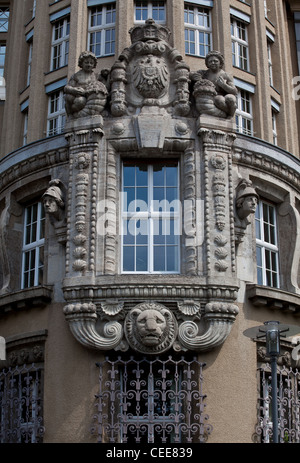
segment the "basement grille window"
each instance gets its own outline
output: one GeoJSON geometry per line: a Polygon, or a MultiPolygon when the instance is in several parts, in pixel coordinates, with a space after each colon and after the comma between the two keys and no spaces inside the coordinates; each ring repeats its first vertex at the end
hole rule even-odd
{"type": "Polygon", "coordinates": [[[205,396],[202,391],[203,383],[203,369],[205,364],[199,362],[195,359],[189,361],[183,358],[175,359],[170,356],[166,359],[158,358],[153,359],[143,358],[138,360],[132,357],[126,360],[119,358],[113,361],[108,358],[103,362],[98,363],[99,373],[99,391],[97,395],[97,406],[98,412],[95,418],[97,422],[93,429],[93,433],[97,434],[98,442],[109,443],[194,443],[205,442],[213,427],[207,422],[208,417],[205,413],[205,396]]]}

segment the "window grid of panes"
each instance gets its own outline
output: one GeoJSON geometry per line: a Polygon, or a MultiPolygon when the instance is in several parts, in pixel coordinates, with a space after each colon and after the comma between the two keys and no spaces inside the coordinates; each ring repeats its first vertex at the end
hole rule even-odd
{"type": "Polygon", "coordinates": [[[148,19],[152,18],[156,23],[166,23],[166,8],[165,1],[136,1],[135,4],[135,15],[134,20],[136,23],[140,22],[144,23],[148,19]]]}
{"type": "Polygon", "coordinates": [[[248,41],[248,37],[247,24],[243,22],[232,17],[231,20],[231,28],[232,50],[232,59],[233,65],[245,71],[249,71],[248,41]]]}
{"type": "Polygon", "coordinates": [[[115,53],[115,33],[116,11],[116,3],[112,3],[102,6],[93,7],[89,11],[89,19],[88,42],[89,50],[94,53],[98,57],[112,55],[115,53]]]}
{"type": "Polygon", "coordinates": [[[68,65],[69,45],[70,23],[70,18],[69,17],[57,21],[53,24],[52,37],[51,63],[51,69],[52,71],[61,67],[68,65]]]}
{"type": "Polygon", "coordinates": [[[47,136],[57,135],[63,132],[65,123],[65,113],[64,98],[63,89],[58,91],[54,92],[50,95],[49,94],[48,111],[47,132],[47,136]]]}
{"type": "Polygon", "coordinates": [[[248,135],[253,135],[253,125],[252,108],[252,104],[251,97],[250,93],[242,89],[238,89],[237,99],[236,122],[236,127],[237,131],[243,134],[248,135]]]}
{"type": "Polygon", "coordinates": [[[6,32],[8,31],[9,21],[9,6],[0,6],[0,32],[6,32]]]}
{"type": "Polygon", "coordinates": [[[185,53],[198,56],[205,57],[208,52],[212,50],[212,36],[211,17],[211,13],[209,9],[200,7],[195,7],[185,3],[184,15],[185,33],[185,53]]]}
{"type": "Polygon", "coordinates": [[[270,85],[273,86],[273,71],[272,56],[271,49],[272,45],[270,41],[268,39],[267,41],[267,45],[268,63],[269,77],[270,85]]]}
{"type": "Polygon", "coordinates": [[[257,268],[257,281],[259,285],[274,287],[279,288],[279,273],[278,250],[277,233],[276,214],[276,210],[273,205],[263,201],[260,201],[256,210],[255,218],[256,230],[256,246],[257,268]]]}
{"type": "Polygon", "coordinates": [[[38,202],[31,205],[25,208],[24,231],[22,261],[22,289],[37,286],[42,284],[43,280],[44,256],[44,243],[45,217],[44,208],[42,203],[38,202]]]}
{"type": "Polygon", "coordinates": [[[179,273],[180,229],[179,180],[178,161],[167,164],[156,163],[152,165],[125,163],[123,165],[122,229],[122,272],[127,273],[179,273]]]}

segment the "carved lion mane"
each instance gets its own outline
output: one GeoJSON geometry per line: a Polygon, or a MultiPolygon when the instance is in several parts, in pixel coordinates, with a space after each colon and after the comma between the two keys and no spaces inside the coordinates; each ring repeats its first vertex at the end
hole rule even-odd
{"type": "MultiPolygon", "coordinates": [[[[143,303],[134,307],[128,314],[126,318],[124,327],[127,340],[130,346],[134,349],[142,353],[155,354],[163,352],[169,349],[172,345],[177,335],[177,324],[175,318],[169,309],[161,304],[153,303],[143,303]],[[147,342],[146,338],[148,337],[141,334],[137,322],[138,318],[151,319],[151,327],[153,330],[153,342],[147,342]],[[156,326],[155,317],[156,314],[162,328],[156,326]]],[[[152,335],[149,332],[149,337],[152,335]]]]}

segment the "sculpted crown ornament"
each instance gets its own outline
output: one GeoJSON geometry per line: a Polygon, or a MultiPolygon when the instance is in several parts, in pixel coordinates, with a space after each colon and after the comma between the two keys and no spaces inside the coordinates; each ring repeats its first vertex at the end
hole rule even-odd
{"type": "Polygon", "coordinates": [[[168,42],[171,34],[169,29],[162,25],[156,24],[153,19],[148,19],[145,23],[145,25],[137,26],[131,28],[129,32],[131,37],[132,44],[137,42],[142,41],[142,42],[151,40],[156,41],[164,41],[168,42]]]}

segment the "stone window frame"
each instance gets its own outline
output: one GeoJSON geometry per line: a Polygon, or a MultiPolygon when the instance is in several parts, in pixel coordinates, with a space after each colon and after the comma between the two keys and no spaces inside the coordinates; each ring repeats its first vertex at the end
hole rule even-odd
{"type": "Polygon", "coordinates": [[[198,56],[204,58],[207,54],[207,53],[213,49],[212,26],[212,19],[211,8],[195,5],[191,2],[184,2],[184,16],[186,16],[186,9],[189,8],[193,10],[194,19],[194,23],[186,22],[184,18],[185,44],[185,53],[188,55],[198,56]],[[205,16],[206,15],[208,22],[209,26],[202,25],[198,23],[199,11],[205,16]],[[195,49],[195,53],[186,50],[186,45],[194,42],[195,49]],[[189,32],[193,32],[194,30],[195,34],[194,41],[186,40],[186,33],[189,37],[189,32]],[[200,34],[203,34],[204,36],[209,38],[209,43],[200,43],[200,34]],[[201,47],[205,48],[202,54],[201,52],[201,47]]]}
{"type": "Polygon", "coordinates": [[[261,267],[257,265],[257,275],[258,283],[259,285],[280,289],[280,273],[279,258],[278,235],[278,229],[276,205],[268,201],[260,200],[258,203],[255,216],[256,230],[256,248],[258,253],[258,248],[261,249],[261,267]],[[274,244],[265,239],[265,226],[267,224],[269,229],[274,228],[274,244]],[[270,221],[266,223],[264,211],[263,213],[264,206],[268,206],[268,215],[272,211],[273,213],[274,225],[270,221]],[[266,253],[271,253],[273,262],[271,263],[272,269],[268,269],[266,263],[266,253]],[[271,272],[271,284],[268,284],[268,271],[271,272]],[[259,278],[259,268],[261,268],[261,278],[259,278]],[[258,230],[261,238],[258,238],[258,230]]]}
{"type": "Polygon", "coordinates": [[[148,0],[138,0],[140,1],[135,0],[134,3],[134,24],[144,24],[146,20],[152,18],[158,24],[166,24],[167,15],[166,6],[166,1],[164,0],[152,0],[154,1],[148,0]],[[147,15],[147,18],[143,19],[137,19],[137,3],[139,3],[143,4],[142,8],[146,11],[147,15]],[[153,16],[154,4],[158,6],[158,10],[160,10],[163,5],[164,16],[164,19],[160,19],[154,15],[153,16]]]}
{"type": "Polygon", "coordinates": [[[238,68],[244,71],[248,72],[250,71],[249,54],[248,28],[248,23],[243,21],[242,20],[231,15],[231,31],[232,53],[232,62],[233,66],[238,68]],[[238,32],[240,29],[244,32],[245,36],[244,38],[241,38],[238,32]],[[240,59],[242,59],[242,66],[240,60],[240,59]],[[242,51],[243,54],[239,53],[242,51]]]}
{"type": "MultiPolygon", "coordinates": [[[[147,271],[141,271],[136,270],[130,271],[125,271],[123,268],[123,250],[124,248],[123,233],[121,233],[121,274],[149,274],[153,275],[158,274],[180,274],[181,270],[181,261],[180,250],[181,246],[180,241],[180,235],[178,235],[177,243],[174,245],[177,249],[177,269],[172,271],[164,270],[154,271],[154,243],[152,238],[153,236],[150,230],[148,230],[150,239],[147,243],[148,252],[147,253],[147,271]]],[[[152,222],[160,218],[165,219],[166,220],[163,214],[153,212],[148,210],[145,218],[145,213],[137,213],[133,214],[135,216],[138,214],[147,221],[147,227],[151,226],[152,222]]],[[[155,160],[149,160],[146,165],[151,168],[148,171],[148,178],[150,183],[147,188],[151,189],[151,196],[153,193],[153,172],[151,169],[155,160]]],[[[123,228],[123,222],[127,219],[131,220],[132,215],[127,212],[124,211],[124,205],[122,200],[120,206],[121,212],[121,231],[123,228]]],[[[175,159],[178,167],[177,172],[177,200],[180,200],[180,163],[179,159],[175,159]]],[[[173,213],[171,218],[176,222],[180,228],[181,220],[180,211],[178,210],[173,213]]],[[[123,172],[124,158],[121,163],[121,170],[123,172]]],[[[123,193],[123,174],[121,176],[122,180],[121,187],[123,193]]],[[[139,162],[138,158],[130,161],[139,162]]],[[[136,248],[136,242],[133,246],[136,248]]]]}
{"type": "Polygon", "coordinates": [[[115,53],[115,44],[116,22],[116,2],[112,2],[102,5],[93,6],[88,9],[88,50],[94,53],[96,57],[113,56],[115,53]],[[93,26],[91,25],[93,12],[101,12],[102,19],[101,23],[103,24],[93,26]],[[96,42],[93,45],[91,42],[91,38],[95,35],[100,34],[100,42],[96,42]],[[107,22],[108,14],[110,14],[115,21],[107,22]],[[100,44],[100,53],[97,53],[95,48],[98,43],[100,44]],[[106,34],[109,30],[110,32],[109,36],[110,40],[106,40],[106,34]],[[109,50],[110,51],[106,52],[106,45],[109,44],[109,50]]]}
{"type": "Polygon", "coordinates": [[[51,58],[50,71],[53,71],[68,65],[69,45],[70,23],[70,15],[65,16],[67,17],[60,18],[52,23],[51,53],[51,58]],[[56,38],[56,32],[60,29],[62,35],[56,38]],[[55,55],[55,54],[57,49],[59,54],[55,55]]]}

